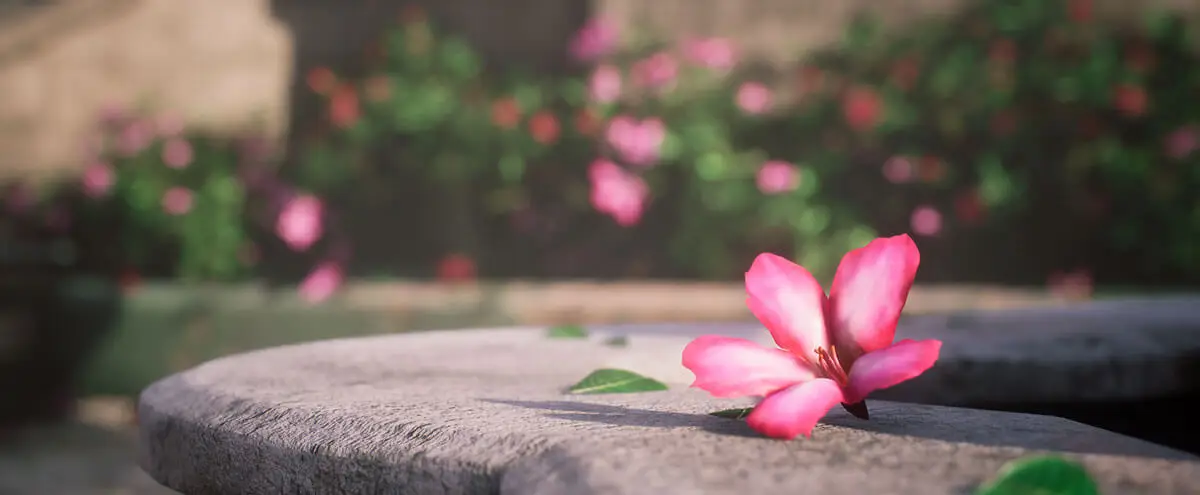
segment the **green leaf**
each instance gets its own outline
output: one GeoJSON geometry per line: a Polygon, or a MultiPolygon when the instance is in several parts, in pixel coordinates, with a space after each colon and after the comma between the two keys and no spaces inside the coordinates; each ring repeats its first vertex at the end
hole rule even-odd
{"type": "Polygon", "coordinates": [[[575,394],[603,394],[630,393],[667,390],[668,386],[658,381],[626,370],[614,369],[600,369],[593,372],[576,384],[570,387],[568,391],[575,394]]]}
{"type": "Polygon", "coordinates": [[[999,472],[995,478],[978,489],[975,495],[1098,495],[1098,487],[1083,466],[1075,462],[1056,456],[1032,456],[1008,462],[999,472]]]}
{"type": "Polygon", "coordinates": [[[561,325],[559,326],[553,327],[548,330],[548,338],[574,339],[580,339],[585,338],[588,336],[586,329],[578,325],[561,325]]]}
{"type": "Polygon", "coordinates": [[[615,347],[628,347],[628,338],[625,336],[615,336],[607,339],[603,342],[606,346],[615,347]]]}
{"type": "Polygon", "coordinates": [[[738,420],[744,420],[753,410],[752,406],[751,408],[742,408],[721,410],[709,413],[710,415],[723,418],[738,420]]]}

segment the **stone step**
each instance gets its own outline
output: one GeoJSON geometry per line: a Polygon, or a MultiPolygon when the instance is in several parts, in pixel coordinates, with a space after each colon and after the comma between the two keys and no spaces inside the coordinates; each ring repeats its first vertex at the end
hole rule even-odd
{"type": "Polygon", "coordinates": [[[932,495],[963,493],[992,475],[1007,461],[1033,453],[1056,452],[1084,463],[1105,493],[1185,494],[1200,491],[1200,460],[1192,455],[1059,418],[935,406],[872,401],[872,420],[859,421],[838,410],[828,415],[809,438],[787,442],[758,437],[742,422],[707,415],[712,411],[749,405],[745,400],[718,400],[667,377],[672,390],[651,393],[585,396],[563,395],[562,390],[597,368],[652,359],[643,369],[679,366],[678,336],[643,335],[630,337],[628,347],[603,346],[600,333],[584,340],[547,339],[543,327],[453,331],[324,341],[263,350],[214,360],[153,384],[139,397],[139,463],[158,482],[184,493],[325,493],[678,494],[821,493],[828,495],[875,493],[932,495]]]}

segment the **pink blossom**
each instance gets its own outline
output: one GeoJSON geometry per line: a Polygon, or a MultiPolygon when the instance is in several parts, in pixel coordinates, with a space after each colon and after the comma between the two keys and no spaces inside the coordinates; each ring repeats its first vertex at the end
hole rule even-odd
{"type": "Polygon", "coordinates": [[[176,137],[182,134],[185,128],[185,122],[177,113],[164,113],[155,120],[155,124],[156,130],[159,136],[166,138],[176,137]]]}
{"type": "Polygon", "coordinates": [[[930,206],[918,206],[912,213],[910,221],[913,232],[925,236],[933,236],[938,234],[942,228],[942,215],[938,210],[930,206]]]}
{"type": "Polygon", "coordinates": [[[797,188],[800,182],[800,176],[798,168],[792,164],[784,161],[771,160],[764,163],[758,170],[756,180],[759,190],[765,194],[778,194],[788,192],[797,188]]]}
{"type": "Polygon", "coordinates": [[[897,184],[909,182],[915,177],[915,166],[909,158],[902,156],[895,156],[890,158],[883,164],[882,171],[885,178],[889,181],[897,184]]]}
{"type": "Polygon", "coordinates": [[[1167,156],[1176,160],[1185,158],[1192,153],[1200,149],[1200,126],[1192,125],[1188,125],[1180,128],[1172,132],[1166,137],[1164,145],[1164,150],[1167,156]]]}
{"type": "Polygon", "coordinates": [[[606,136],[607,141],[617,152],[624,161],[631,165],[646,167],[654,164],[658,160],[662,144],[666,136],[666,128],[662,120],[657,118],[649,118],[639,121],[631,117],[622,115],[612,119],[607,129],[606,136]]]}
{"type": "Polygon", "coordinates": [[[622,87],[622,75],[620,71],[617,67],[608,64],[599,66],[592,72],[589,82],[589,94],[592,101],[603,104],[611,103],[618,99],[621,93],[622,87]]]}
{"type": "Polygon", "coordinates": [[[167,214],[175,216],[186,214],[190,211],[193,205],[193,193],[188,189],[181,187],[172,187],[165,192],[162,199],[162,208],[167,214]]]}
{"type": "Polygon", "coordinates": [[[615,24],[605,19],[596,18],[589,21],[577,32],[570,45],[570,52],[576,60],[586,62],[593,61],[605,57],[614,51],[619,41],[619,32],[615,24]]]}
{"type": "Polygon", "coordinates": [[[638,223],[643,213],[649,192],[648,187],[641,178],[626,171],[611,161],[604,159],[598,159],[589,166],[589,176],[591,184],[591,203],[596,210],[610,216],[621,226],[629,227],[638,223]]]}
{"type": "Polygon", "coordinates": [[[35,194],[27,184],[21,183],[16,183],[6,188],[1,195],[4,199],[5,214],[13,215],[24,214],[35,205],[35,194]]]}
{"type": "Polygon", "coordinates": [[[734,68],[738,61],[738,55],[735,45],[731,40],[724,38],[709,38],[705,39],[693,39],[684,41],[683,50],[684,58],[693,64],[710,69],[725,72],[734,68]]]}
{"type": "Polygon", "coordinates": [[[805,269],[777,255],[760,253],[745,276],[748,308],[768,330],[779,348],[767,348],[749,340],[712,335],[702,336],[689,343],[683,351],[682,364],[696,375],[693,385],[717,397],[764,396],[746,419],[749,426],[766,436],[783,439],[810,435],[817,421],[838,403],[861,420],[870,418],[865,399],[869,393],[915,378],[933,366],[938,358],[942,342],[935,340],[894,340],[896,326],[919,264],[920,253],[908,235],[879,239],[846,254],[838,268],[828,298],[816,279],[805,269]]]}
{"type": "Polygon", "coordinates": [[[171,138],[164,144],[161,158],[167,166],[176,169],[180,169],[186,167],[193,161],[194,153],[192,146],[186,139],[180,138],[171,138]]]}
{"type": "Polygon", "coordinates": [[[298,288],[299,295],[306,301],[313,304],[322,302],[328,299],[342,284],[344,277],[343,269],[337,262],[327,261],[317,266],[301,283],[298,288]]]}
{"type": "Polygon", "coordinates": [[[665,89],[675,82],[678,72],[678,63],[673,56],[665,52],[659,52],[634,63],[631,69],[632,78],[639,86],[654,89],[665,89]]]}
{"type": "Polygon", "coordinates": [[[755,82],[745,82],[739,88],[736,94],[736,102],[739,108],[744,112],[751,115],[757,115],[767,112],[770,108],[773,102],[773,96],[771,91],[768,87],[761,83],[755,82]]]}
{"type": "Polygon", "coordinates": [[[126,125],[120,132],[117,138],[116,146],[118,152],[124,156],[129,157],[136,155],[146,149],[153,141],[155,137],[155,129],[151,122],[146,120],[134,120],[126,125]]]}
{"type": "Polygon", "coordinates": [[[1048,285],[1051,293],[1061,298],[1071,301],[1082,301],[1091,299],[1094,289],[1094,281],[1091,272],[1085,269],[1052,273],[1048,279],[1048,285]]]}
{"type": "Polygon", "coordinates": [[[88,166],[83,172],[82,181],[83,191],[86,196],[93,198],[98,198],[107,194],[115,182],[115,174],[112,168],[109,164],[101,162],[95,162],[88,166]]]}
{"type": "Polygon", "coordinates": [[[276,224],[276,233],[293,251],[305,251],[323,236],[323,213],[324,207],[321,200],[311,195],[300,195],[291,198],[284,206],[278,216],[276,224]]]}

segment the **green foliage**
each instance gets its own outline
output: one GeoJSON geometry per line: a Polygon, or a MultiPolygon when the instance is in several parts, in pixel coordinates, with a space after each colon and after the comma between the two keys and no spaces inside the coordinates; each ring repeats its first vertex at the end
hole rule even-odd
{"type": "Polygon", "coordinates": [[[976,495],[1098,495],[1098,487],[1083,466],[1075,462],[1056,456],[1032,456],[1008,462],[994,478],[976,491],[976,495]]]}
{"type": "Polygon", "coordinates": [[[668,386],[658,381],[627,370],[611,369],[600,369],[593,372],[576,384],[571,386],[568,391],[574,394],[613,394],[646,392],[667,390],[668,386]]]}
{"type": "Polygon", "coordinates": [[[584,327],[577,325],[560,325],[548,329],[547,334],[548,338],[567,339],[583,339],[587,337],[588,333],[584,327]]]}

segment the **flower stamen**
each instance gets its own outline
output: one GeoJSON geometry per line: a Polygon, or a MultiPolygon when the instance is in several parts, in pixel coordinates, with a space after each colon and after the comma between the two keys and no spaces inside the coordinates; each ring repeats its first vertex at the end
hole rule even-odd
{"type": "Polygon", "coordinates": [[[844,386],[848,383],[848,377],[841,365],[837,357],[836,351],[831,345],[831,350],[827,351],[823,348],[817,348],[814,351],[818,357],[818,366],[827,377],[836,381],[839,385],[844,386]]]}

